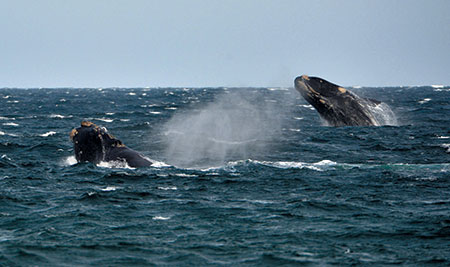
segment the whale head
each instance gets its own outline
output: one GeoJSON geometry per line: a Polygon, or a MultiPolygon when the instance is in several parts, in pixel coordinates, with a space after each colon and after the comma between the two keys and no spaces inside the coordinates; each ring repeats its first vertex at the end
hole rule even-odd
{"type": "Polygon", "coordinates": [[[317,77],[310,77],[306,75],[303,75],[296,78],[294,82],[295,87],[308,102],[317,110],[320,115],[329,125],[336,126],[366,126],[375,125],[376,123],[368,107],[373,100],[364,99],[359,97],[352,92],[342,87],[317,77]]]}
{"type": "Polygon", "coordinates": [[[81,127],[74,129],[70,132],[70,138],[74,145],[74,149],[76,160],[79,162],[91,162],[95,164],[105,160],[105,152],[112,147],[119,147],[124,146],[121,141],[115,138],[109,134],[106,128],[102,128],[91,122],[87,121],[81,121],[81,127]]]}

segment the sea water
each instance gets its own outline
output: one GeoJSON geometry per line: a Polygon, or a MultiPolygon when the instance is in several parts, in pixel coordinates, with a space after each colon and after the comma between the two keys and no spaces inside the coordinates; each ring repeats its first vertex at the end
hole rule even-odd
{"type": "Polygon", "coordinates": [[[349,88],[358,95],[383,101],[392,112],[390,125],[375,127],[325,127],[316,112],[293,88],[114,88],[0,89],[0,264],[9,266],[132,265],[293,265],[406,264],[411,265],[450,264],[450,87],[349,88]],[[131,147],[155,162],[151,167],[134,169],[123,163],[76,163],[68,133],[83,120],[89,120],[104,128],[131,147]]]}

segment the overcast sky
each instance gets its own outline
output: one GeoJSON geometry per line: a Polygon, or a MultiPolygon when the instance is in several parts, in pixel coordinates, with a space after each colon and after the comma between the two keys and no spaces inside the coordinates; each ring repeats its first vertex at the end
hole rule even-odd
{"type": "Polygon", "coordinates": [[[376,86],[450,84],[450,0],[344,0],[315,1],[287,0],[202,0],[194,1],[108,0],[46,1],[0,0],[0,87],[147,87],[292,86],[294,77],[303,74],[315,75],[342,85],[376,86]]]}

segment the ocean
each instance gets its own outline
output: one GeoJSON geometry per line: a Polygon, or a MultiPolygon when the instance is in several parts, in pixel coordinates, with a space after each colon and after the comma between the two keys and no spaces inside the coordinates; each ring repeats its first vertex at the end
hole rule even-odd
{"type": "Polygon", "coordinates": [[[108,266],[146,265],[251,265],[391,265],[450,265],[450,86],[425,86],[421,87],[348,88],[359,95],[384,101],[396,116],[388,125],[373,127],[326,127],[314,109],[292,88],[110,88],[0,89],[0,266],[62,266],[85,265],[108,266]],[[106,128],[126,145],[152,160],[152,167],[133,169],[120,162],[92,163],[76,163],[69,133],[86,119],[106,128]]]}

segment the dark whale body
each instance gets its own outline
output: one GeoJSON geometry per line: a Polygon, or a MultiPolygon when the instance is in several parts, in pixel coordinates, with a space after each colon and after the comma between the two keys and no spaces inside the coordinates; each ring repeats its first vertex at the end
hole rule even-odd
{"type": "Polygon", "coordinates": [[[143,157],[141,154],[127,147],[118,139],[109,134],[105,128],[101,128],[93,123],[88,121],[81,121],[81,127],[72,130],[70,134],[70,138],[74,144],[74,149],[76,160],[79,162],[90,162],[97,164],[102,161],[106,162],[111,161],[125,161],[131,167],[142,167],[151,166],[152,162],[143,157]]]}
{"type": "Polygon", "coordinates": [[[342,87],[317,77],[308,77],[307,74],[296,78],[294,82],[295,87],[301,94],[318,112],[323,119],[331,126],[369,126],[380,125],[370,110],[371,107],[375,107],[382,103],[379,101],[371,99],[362,98],[350,91],[342,87]]]}

